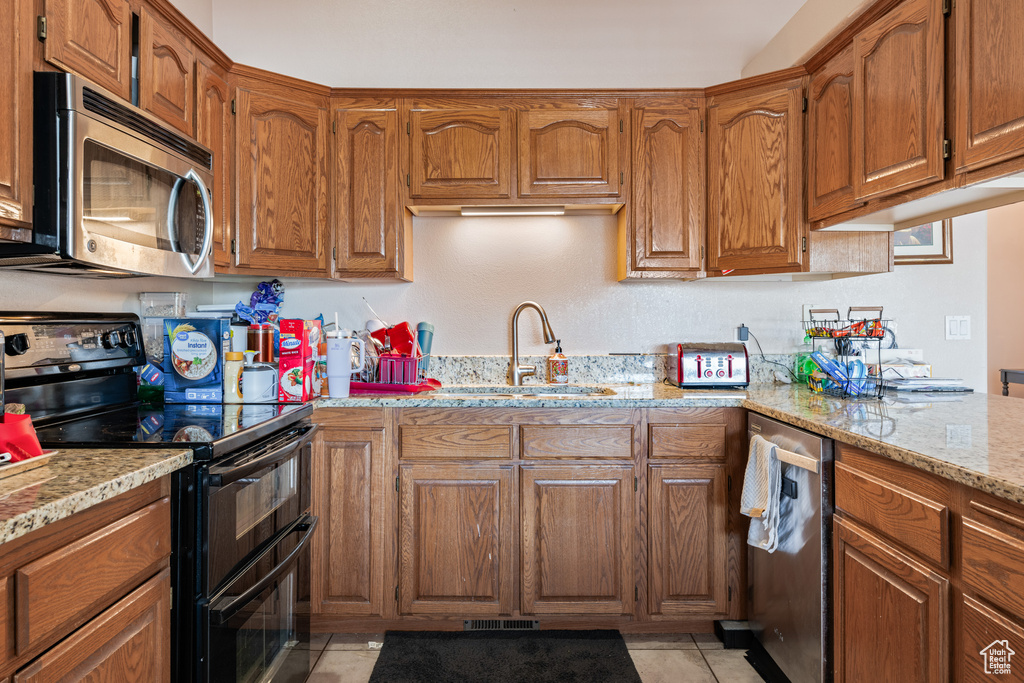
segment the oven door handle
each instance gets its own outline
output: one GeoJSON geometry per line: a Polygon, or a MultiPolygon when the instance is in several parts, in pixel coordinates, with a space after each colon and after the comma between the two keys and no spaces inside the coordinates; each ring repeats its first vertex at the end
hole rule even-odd
{"type": "MultiPolygon", "coordinates": [[[[301,531],[304,535],[294,549],[271,571],[252,586],[233,598],[225,604],[210,611],[211,622],[217,625],[223,625],[282,575],[306,548],[318,523],[318,518],[308,514],[295,522],[288,531],[281,535],[281,540],[293,533],[301,531]]],[[[257,558],[253,560],[250,566],[258,563],[278,545],[280,541],[269,548],[257,558]]]]}
{"type": "Polygon", "coordinates": [[[280,460],[293,451],[299,449],[312,439],[319,425],[310,425],[305,427],[299,436],[285,445],[278,448],[258,458],[236,466],[218,467],[212,467],[209,471],[209,486],[214,487],[220,487],[230,484],[243,478],[254,472],[266,467],[280,460]]]}

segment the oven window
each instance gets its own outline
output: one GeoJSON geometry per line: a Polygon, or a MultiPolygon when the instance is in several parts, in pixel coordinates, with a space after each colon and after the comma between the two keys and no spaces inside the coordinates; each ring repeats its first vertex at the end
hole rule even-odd
{"type": "Polygon", "coordinates": [[[197,238],[197,214],[201,212],[201,198],[190,180],[188,192],[180,186],[184,181],[175,175],[108,148],[90,139],[84,141],[83,214],[84,227],[91,233],[139,246],[166,251],[175,251],[197,256],[203,241],[197,238]],[[172,195],[176,195],[173,216],[169,216],[172,195]],[[173,222],[173,232],[168,227],[168,218],[173,222]]]}
{"type": "Polygon", "coordinates": [[[292,450],[277,462],[210,489],[207,528],[208,590],[213,591],[225,581],[237,567],[279,532],[304,514],[309,504],[303,492],[309,490],[309,446],[292,450]]]}
{"type": "Polygon", "coordinates": [[[236,498],[235,540],[242,539],[245,535],[278,510],[289,500],[297,496],[298,478],[298,459],[293,458],[282,466],[271,470],[238,491],[236,498]]]}
{"type": "Polygon", "coordinates": [[[296,576],[293,570],[267,595],[265,599],[250,610],[244,610],[234,631],[234,646],[237,668],[234,679],[237,683],[247,683],[263,680],[267,672],[272,669],[289,647],[294,645],[295,627],[294,620],[295,590],[296,576]]]}

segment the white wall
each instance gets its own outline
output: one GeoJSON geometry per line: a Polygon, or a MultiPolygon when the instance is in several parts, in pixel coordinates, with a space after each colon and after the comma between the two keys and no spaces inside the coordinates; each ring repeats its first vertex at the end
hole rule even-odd
{"type": "Polygon", "coordinates": [[[189,281],[175,278],[155,278],[145,277],[114,280],[103,280],[15,271],[0,270],[0,310],[7,311],[98,312],[140,312],[138,292],[164,291],[187,292],[192,304],[210,302],[213,289],[212,282],[189,281]]]}
{"type": "Polygon", "coordinates": [[[740,70],[797,10],[804,0],[629,0],[496,0],[396,0],[361,2],[354,0],[305,0],[288,4],[277,0],[214,0],[214,39],[234,60],[333,86],[364,87],[654,88],[661,87],[701,87],[739,78],[740,70]]]}
{"type": "Polygon", "coordinates": [[[189,19],[199,29],[208,37],[213,37],[213,0],[171,0],[171,3],[189,19]]]}
{"type": "Polygon", "coordinates": [[[816,52],[874,0],[807,0],[785,25],[742,69],[741,75],[745,78],[793,66],[804,62],[816,52]]]}
{"type": "MultiPolygon", "coordinates": [[[[668,342],[732,340],[735,327],[745,322],[759,339],[766,353],[791,352],[802,342],[801,303],[845,310],[850,305],[882,305],[897,322],[901,347],[923,347],[937,374],[964,377],[981,391],[985,389],[986,353],[986,281],[976,276],[986,268],[986,215],[977,213],[954,221],[954,265],[899,266],[893,273],[822,282],[707,282],[616,283],[615,278],[616,230],[614,217],[541,218],[414,218],[415,283],[409,284],[357,284],[286,281],[285,315],[299,317],[339,314],[343,326],[361,327],[370,316],[362,297],[389,323],[429,321],[436,326],[433,351],[439,354],[508,354],[510,317],[516,305],[531,298],[544,306],[566,353],[573,355],[657,351],[668,342]],[[971,315],[975,332],[972,342],[948,342],[943,339],[944,315],[971,315]]],[[[524,353],[546,354],[551,349],[543,344],[536,315],[528,310],[521,319],[521,348],[524,353]]],[[[232,302],[249,295],[251,284],[217,284],[215,299],[232,302]]]]}

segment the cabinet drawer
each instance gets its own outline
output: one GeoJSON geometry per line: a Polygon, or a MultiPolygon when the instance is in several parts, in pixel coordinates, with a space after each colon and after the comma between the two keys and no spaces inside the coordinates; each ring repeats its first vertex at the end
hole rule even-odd
{"type": "Polygon", "coordinates": [[[444,459],[511,458],[511,428],[506,426],[402,426],[400,430],[400,459],[444,459]]]}
{"type": "Polygon", "coordinates": [[[842,462],[836,462],[835,467],[835,507],[871,528],[895,540],[912,551],[944,568],[949,568],[949,511],[947,506],[855,469],[842,462]]]}
{"type": "Polygon", "coordinates": [[[58,680],[130,680],[164,683],[170,682],[170,576],[167,568],[33,662],[14,677],[14,683],[41,683],[58,680]]]}
{"type": "Polygon", "coordinates": [[[155,573],[160,563],[171,551],[169,498],[163,498],[99,530],[24,566],[16,572],[14,589],[17,607],[16,634],[17,652],[23,653],[39,641],[59,632],[67,632],[108,606],[116,599],[155,573]]]}
{"type": "Polygon", "coordinates": [[[970,683],[981,683],[985,681],[998,680],[1000,675],[1012,676],[1013,663],[1007,652],[1019,653],[1024,652],[1024,627],[1019,622],[1010,619],[969,596],[963,595],[961,622],[962,644],[960,656],[961,664],[960,680],[970,683]]]}
{"type": "Polygon", "coordinates": [[[633,430],[631,426],[555,426],[548,427],[521,427],[522,458],[526,459],[541,458],[594,458],[631,459],[633,430]]]}
{"type": "Polygon", "coordinates": [[[1006,609],[1019,617],[1024,616],[1024,573],[1020,572],[1024,564],[1024,541],[975,520],[964,517],[962,528],[962,576],[964,584],[970,587],[997,606],[1006,609]]]}
{"type": "Polygon", "coordinates": [[[692,459],[706,461],[725,461],[726,424],[695,424],[693,425],[650,425],[650,458],[661,458],[692,459]]]}

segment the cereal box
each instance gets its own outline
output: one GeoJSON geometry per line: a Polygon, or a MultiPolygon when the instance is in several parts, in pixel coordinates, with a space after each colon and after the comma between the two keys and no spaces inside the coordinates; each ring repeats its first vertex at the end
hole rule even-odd
{"type": "Polygon", "coordinates": [[[317,377],[316,369],[321,335],[320,321],[285,319],[280,321],[280,340],[279,363],[280,380],[278,401],[283,402],[302,402],[318,398],[320,387],[315,385],[317,377]]]}
{"type": "Polygon", "coordinates": [[[229,320],[225,319],[172,319],[164,319],[164,356],[162,364],[164,375],[164,401],[170,403],[221,403],[223,398],[223,358],[230,342],[229,320]]]}

